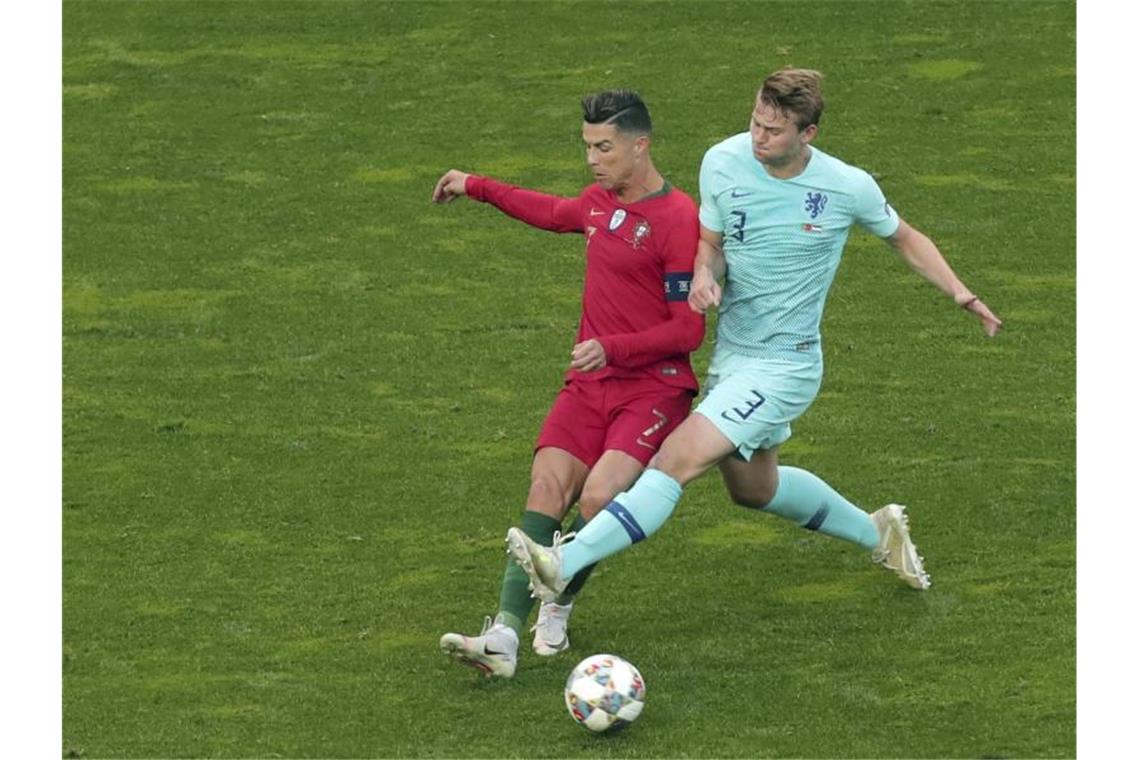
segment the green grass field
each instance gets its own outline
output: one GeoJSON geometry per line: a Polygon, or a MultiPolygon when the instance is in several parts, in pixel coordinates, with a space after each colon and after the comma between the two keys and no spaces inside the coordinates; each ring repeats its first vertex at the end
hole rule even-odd
{"type": "MultiPolygon", "coordinates": [[[[63,755],[71,757],[1053,757],[1075,755],[1075,4],[994,2],[608,3],[68,2],[64,3],[63,755]],[[995,342],[867,233],[853,233],[824,318],[825,387],[783,451],[785,462],[811,469],[868,509],[892,500],[911,504],[913,530],[936,584],[928,594],[913,593],[848,546],[731,505],[715,475],[694,483],[661,534],[600,566],[574,613],[571,653],[547,660],[525,653],[515,680],[491,683],[439,655],[440,633],[476,630],[497,603],[504,533],[522,509],[534,436],[560,381],[578,320],[583,240],[529,229],[480,204],[430,205],[433,182],[453,166],[568,195],[588,183],[579,133],[581,94],[614,85],[638,88],[655,116],[655,162],[672,181],[695,196],[699,161],[708,145],[744,128],[761,75],[789,63],[826,72],[828,104],[817,145],[874,173],[899,213],[938,242],[959,273],[1007,322],[995,342]],[[562,704],[562,681],[580,656],[611,650],[639,665],[649,684],[645,715],[623,735],[597,738],[572,724],[562,704]]],[[[713,332],[694,359],[703,376],[713,332]]]]}

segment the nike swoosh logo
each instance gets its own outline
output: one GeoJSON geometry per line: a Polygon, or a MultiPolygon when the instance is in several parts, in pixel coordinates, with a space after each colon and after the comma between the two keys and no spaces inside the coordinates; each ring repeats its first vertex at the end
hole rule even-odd
{"type": "Polygon", "coordinates": [[[591,217],[601,215],[603,215],[607,212],[598,210],[591,208],[590,212],[589,212],[591,217]]]}
{"type": "Polygon", "coordinates": [[[750,191],[738,192],[735,188],[731,193],[731,197],[735,198],[747,196],[754,194],[750,191]]]}

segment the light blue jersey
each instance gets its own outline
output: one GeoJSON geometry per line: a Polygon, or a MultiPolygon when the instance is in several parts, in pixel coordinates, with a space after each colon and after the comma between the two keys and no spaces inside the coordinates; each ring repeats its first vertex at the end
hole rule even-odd
{"type": "Polygon", "coordinates": [[[849,165],[813,147],[809,163],[801,174],[791,179],[771,178],[753,154],[750,134],[745,132],[729,138],[707,150],[700,169],[700,222],[705,228],[722,233],[728,273],[718,316],[717,346],[749,357],[820,363],[822,359],[819,329],[826,298],[851,227],[857,222],[879,237],[890,237],[898,228],[900,220],[869,173],[849,165]]]}

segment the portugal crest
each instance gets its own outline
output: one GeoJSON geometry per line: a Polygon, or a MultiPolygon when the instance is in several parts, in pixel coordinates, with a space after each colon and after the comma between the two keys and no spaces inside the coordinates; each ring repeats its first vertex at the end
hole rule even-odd
{"type": "Polygon", "coordinates": [[[639,248],[644,241],[649,237],[651,229],[649,224],[646,220],[642,219],[635,226],[633,232],[633,248],[639,248]]]}

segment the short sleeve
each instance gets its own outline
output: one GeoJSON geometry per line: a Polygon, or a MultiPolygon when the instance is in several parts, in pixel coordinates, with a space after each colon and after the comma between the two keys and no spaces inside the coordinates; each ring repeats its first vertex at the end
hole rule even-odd
{"type": "Polygon", "coordinates": [[[701,202],[699,209],[699,223],[711,231],[723,233],[725,227],[723,215],[717,203],[717,197],[726,190],[723,173],[717,170],[718,162],[712,150],[708,150],[703,158],[699,175],[699,186],[701,202]]]}
{"type": "Polygon", "coordinates": [[[860,170],[856,192],[854,214],[856,221],[871,233],[883,238],[893,235],[899,227],[899,218],[897,212],[890,206],[878,184],[870,174],[860,170]]]}

